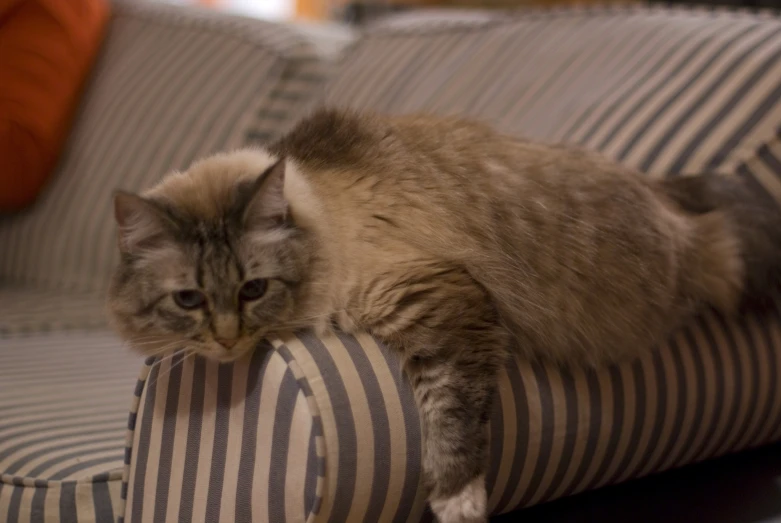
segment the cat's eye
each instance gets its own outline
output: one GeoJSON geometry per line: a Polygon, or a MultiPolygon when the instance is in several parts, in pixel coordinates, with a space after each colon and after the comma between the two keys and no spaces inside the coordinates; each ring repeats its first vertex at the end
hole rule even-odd
{"type": "Polygon", "coordinates": [[[202,292],[195,290],[182,290],[173,293],[173,298],[176,304],[183,309],[190,310],[202,307],[206,302],[206,297],[202,292]]]}
{"type": "Polygon", "coordinates": [[[259,299],[265,294],[267,287],[267,279],[255,279],[244,283],[239,292],[239,298],[243,301],[253,301],[259,299]]]}

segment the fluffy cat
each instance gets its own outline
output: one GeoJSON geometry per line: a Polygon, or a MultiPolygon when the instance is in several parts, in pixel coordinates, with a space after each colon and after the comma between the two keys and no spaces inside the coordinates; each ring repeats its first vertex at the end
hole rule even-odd
{"type": "Polygon", "coordinates": [[[119,192],[114,198],[121,260],[110,289],[109,309],[117,330],[133,345],[150,355],[184,342],[193,351],[223,362],[252,350],[262,337],[300,328],[328,329],[334,324],[347,332],[368,331],[401,355],[420,410],[424,438],[423,469],[433,511],[442,523],[486,521],[484,474],[487,423],[497,372],[512,345],[529,358],[546,358],[565,364],[599,364],[634,356],[653,347],[690,315],[710,305],[730,314],[754,299],[765,299],[781,282],[781,221],[774,205],[753,195],[738,179],[711,176],[654,181],[587,152],[534,144],[497,133],[480,124],[425,116],[388,118],[375,115],[324,110],[311,115],[270,148],[242,150],[201,160],[184,173],[173,173],[142,196],[119,192]]]}

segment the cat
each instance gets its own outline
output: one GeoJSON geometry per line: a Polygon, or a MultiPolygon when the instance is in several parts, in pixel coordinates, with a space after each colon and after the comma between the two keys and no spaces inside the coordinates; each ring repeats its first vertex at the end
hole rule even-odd
{"type": "Polygon", "coordinates": [[[484,476],[487,447],[486,428],[499,369],[512,347],[526,357],[545,359],[567,365],[599,365],[631,358],[651,349],[694,313],[711,306],[731,315],[756,301],[771,300],[781,278],[781,217],[773,204],[753,192],[739,179],[712,175],[655,181],[592,153],[566,147],[542,145],[503,135],[480,123],[422,115],[396,117],[323,109],[312,114],[267,149],[244,149],[196,161],[186,172],[172,173],[142,195],[117,191],[114,203],[121,257],[109,291],[109,313],[118,332],[141,351],[153,355],[185,342],[193,352],[227,362],[252,350],[261,338],[297,329],[367,331],[400,355],[421,415],[423,436],[423,473],[431,508],[441,523],[487,522],[484,476]]]}

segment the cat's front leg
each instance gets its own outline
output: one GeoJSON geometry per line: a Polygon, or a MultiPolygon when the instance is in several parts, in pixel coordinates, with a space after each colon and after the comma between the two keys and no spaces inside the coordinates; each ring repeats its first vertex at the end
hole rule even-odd
{"type": "Polygon", "coordinates": [[[480,287],[465,289],[457,296],[443,297],[444,302],[430,308],[426,307],[430,312],[413,326],[408,326],[395,341],[400,341],[405,360],[405,370],[409,378],[420,414],[423,437],[423,473],[431,508],[440,523],[482,523],[487,521],[485,474],[488,446],[487,426],[496,386],[498,368],[505,359],[509,336],[498,324],[496,312],[480,287]]]}
{"type": "Polygon", "coordinates": [[[490,368],[475,373],[466,362],[445,361],[441,362],[417,362],[407,367],[421,419],[423,435],[423,470],[430,506],[440,523],[481,523],[487,521],[485,469],[488,442],[486,431],[495,381],[494,374],[490,368]]]}

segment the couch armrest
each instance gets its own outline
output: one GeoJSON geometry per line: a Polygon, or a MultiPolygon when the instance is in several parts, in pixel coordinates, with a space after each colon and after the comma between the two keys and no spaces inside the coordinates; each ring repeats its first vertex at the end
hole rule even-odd
{"type": "MultiPolygon", "coordinates": [[[[147,520],[147,514],[191,514],[193,520],[220,521],[419,521],[425,516],[425,502],[420,485],[420,430],[412,396],[395,357],[366,336],[335,335],[321,339],[304,332],[268,343],[245,361],[223,366],[192,357],[150,362],[151,372],[140,391],[139,409],[129,451],[127,521],[147,520]]],[[[781,392],[776,385],[781,369],[781,323],[778,311],[732,323],[710,314],[674,336],[670,343],[638,361],[598,371],[566,371],[513,359],[501,373],[498,398],[491,422],[491,461],[487,479],[491,512],[499,513],[781,439],[781,392]]]]}

